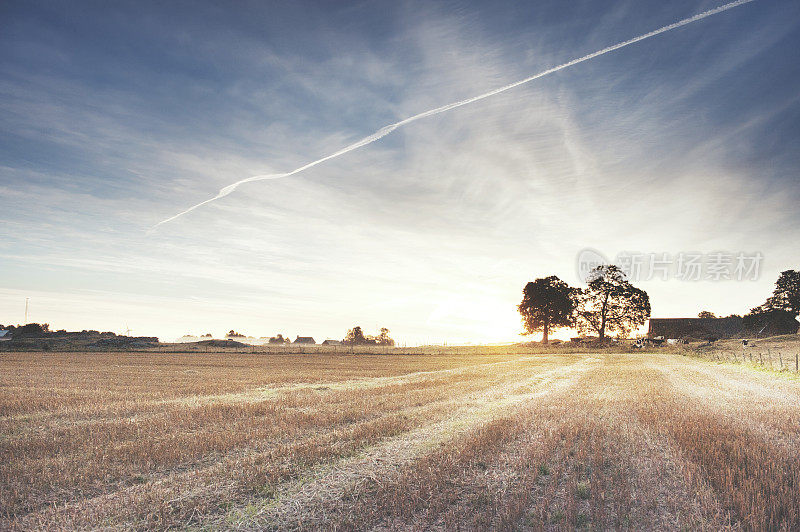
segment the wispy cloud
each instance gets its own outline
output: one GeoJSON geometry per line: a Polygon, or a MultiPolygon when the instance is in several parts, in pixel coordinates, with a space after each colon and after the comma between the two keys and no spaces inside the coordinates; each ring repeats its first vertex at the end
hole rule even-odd
{"type": "Polygon", "coordinates": [[[217,195],[193,206],[156,224],[152,229],[176,219],[198,208],[229,195],[241,185],[250,182],[283,178],[298,174],[325,162],[376,142],[397,129],[411,123],[477,102],[497,95],[573,66],[667,32],[750,2],[755,0],[736,0],[638,36],[618,43],[550,68],[517,81],[483,93],[424,111],[385,126],[371,134],[332,153],[284,173],[262,174],[242,179],[222,188],[217,195]]]}

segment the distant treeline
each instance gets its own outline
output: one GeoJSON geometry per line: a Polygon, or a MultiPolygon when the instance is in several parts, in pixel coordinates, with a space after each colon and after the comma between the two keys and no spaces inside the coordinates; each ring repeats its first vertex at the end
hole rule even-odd
{"type": "Polygon", "coordinates": [[[31,338],[53,338],[75,336],[91,336],[114,337],[118,335],[113,332],[102,332],[95,330],[88,330],[69,332],[65,330],[50,331],[49,324],[30,323],[23,325],[4,325],[0,324],[0,330],[7,330],[12,337],[16,339],[31,338]]]}
{"type": "Polygon", "coordinates": [[[347,345],[371,345],[394,346],[396,342],[389,336],[390,332],[388,328],[381,328],[380,333],[376,336],[365,336],[360,326],[357,326],[349,330],[342,342],[347,345]]]}

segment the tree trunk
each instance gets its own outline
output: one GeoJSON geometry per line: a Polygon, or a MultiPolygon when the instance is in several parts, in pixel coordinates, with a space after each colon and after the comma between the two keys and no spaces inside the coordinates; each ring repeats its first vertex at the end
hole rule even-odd
{"type": "Polygon", "coordinates": [[[542,343],[544,344],[548,344],[549,328],[549,321],[545,321],[544,325],[542,343]]]}
{"type": "Polygon", "coordinates": [[[601,325],[599,333],[599,340],[602,345],[605,337],[606,321],[608,309],[607,309],[609,297],[609,293],[606,293],[605,296],[601,311],[601,325]]]}

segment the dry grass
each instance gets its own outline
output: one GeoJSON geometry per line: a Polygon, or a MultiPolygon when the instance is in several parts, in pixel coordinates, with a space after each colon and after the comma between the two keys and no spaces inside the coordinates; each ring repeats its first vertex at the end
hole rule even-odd
{"type": "Polygon", "coordinates": [[[546,355],[528,353],[405,355],[173,353],[0,353],[0,529],[132,528],[339,529],[704,529],[787,530],[800,528],[800,383],[750,369],[667,353],[546,355]]]}
{"type": "Polygon", "coordinates": [[[790,377],[795,378],[800,377],[800,335],[793,334],[757,339],[747,339],[748,344],[744,346],[741,339],[729,339],[721,340],[712,344],[700,344],[677,348],[683,353],[717,362],[747,365],[765,371],[781,372],[790,377]]]}

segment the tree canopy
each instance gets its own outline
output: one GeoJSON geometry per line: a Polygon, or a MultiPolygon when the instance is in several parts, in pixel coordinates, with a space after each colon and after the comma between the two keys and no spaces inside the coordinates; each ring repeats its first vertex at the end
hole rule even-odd
{"type": "Polygon", "coordinates": [[[518,306],[518,310],[521,314],[524,328],[526,334],[532,334],[536,332],[543,332],[542,343],[548,343],[549,333],[552,329],[572,326],[574,322],[575,301],[573,297],[573,289],[566,283],[556,276],[550,276],[527,283],[523,290],[523,300],[518,306]]]}
{"type": "Polygon", "coordinates": [[[612,265],[600,265],[591,272],[588,279],[588,288],[575,291],[577,323],[581,332],[591,331],[597,333],[602,342],[607,333],[616,332],[626,337],[632,330],[644,324],[650,316],[651,309],[648,293],[633,286],[619,267],[612,265]]]}
{"type": "Polygon", "coordinates": [[[290,338],[288,337],[284,337],[282,334],[278,333],[277,335],[269,338],[268,343],[271,344],[287,344],[291,342],[290,338]]]}
{"type": "Polygon", "coordinates": [[[787,270],[780,273],[775,285],[773,295],[769,297],[763,306],[765,310],[780,310],[788,312],[796,316],[800,315],[800,271],[792,270],[787,270]]]}
{"type": "Polygon", "coordinates": [[[378,345],[393,346],[395,345],[395,341],[390,337],[390,332],[388,328],[384,327],[380,329],[380,333],[377,339],[378,341],[378,345]]]}

